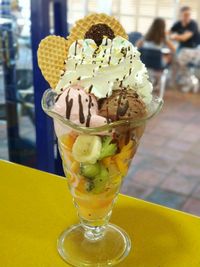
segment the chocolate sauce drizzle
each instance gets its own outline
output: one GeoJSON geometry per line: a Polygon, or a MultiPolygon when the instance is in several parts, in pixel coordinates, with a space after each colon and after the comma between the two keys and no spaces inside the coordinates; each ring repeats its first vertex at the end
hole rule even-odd
{"type": "Polygon", "coordinates": [[[88,90],[89,93],[91,93],[93,86],[94,85],[91,85],[88,90]]]}
{"type": "Polygon", "coordinates": [[[108,124],[109,122],[109,98],[107,93],[106,98],[106,120],[108,124]]]}
{"type": "Polygon", "coordinates": [[[109,45],[108,44],[108,38],[106,38],[105,41],[105,46],[109,45]]]}
{"type": "Polygon", "coordinates": [[[117,111],[116,115],[116,119],[119,120],[120,118],[121,117],[125,115],[129,107],[129,103],[128,100],[125,100],[125,103],[122,102],[122,99],[126,99],[126,94],[127,90],[126,89],[122,89],[124,90],[121,90],[118,101],[117,111]]]}
{"type": "Polygon", "coordinates": [[[93,104],[92,102],[92,98],[90,94],[89,96],[88,111],[88,113],[86,121],[86,127],[89,127],[90,126],[91,114],[91,108],[93,104]]]}
{"type": "Polygon", "coordinates": [[[82,57],[80,65],[81,64],[83,64],[85,57],[82,57]]]}
{"type": "Polygon", "coordinates": [[[77,53],[77,49],[78,41],[76,40],[75,45],[75,49],[74,54],[76,57],[77,53]]]}
{"type": "Polygon", "coordinates": [[[93,58],[97,58],[96,57],[98,53],[99,48],[97,47],[94,51],[93,55],[92,56],[93,58]]]}
{"type": "Polygon", "coordinates": [[[71,99],[73,98],[69,99],[70,95],[69,97],[70,91],[70,89],[68,92],[65,101],[66,99],[66,118],[69,119],[70,119],[71,111],[73,104],[73,99],[71,99]]]}
{"type": "Polygon", "coordinates": [[[111,44],[110,51],[110,57],[109,55],[108,65],[110,65],[111,60],[111,56],[112,52],[113,44],[111,44]]]}
{"type": "Polygon", "coordinates": [[[111,59],[111,55],[109,56],[108,65],[110,65],[111,59]]]}
{"type": "Polygon", "coordinates": [[[104,58],[106,54],[106,49],[105,49],[102,56],[104,58]]]}
{"type": "Polygon", "coordinates": [[[55,99],[55,104],[57,102],[62,94],[63,93],[61,93],[57,95],[55,99]]]}
{"type": "Polygon", "coordinates": [[[85,122],[85,118],[83,110],[82,98],[80,94],[79,94],[78,98],[79,108],[79,119],[80,123],[84,124],[83,123],[85,122]]]}

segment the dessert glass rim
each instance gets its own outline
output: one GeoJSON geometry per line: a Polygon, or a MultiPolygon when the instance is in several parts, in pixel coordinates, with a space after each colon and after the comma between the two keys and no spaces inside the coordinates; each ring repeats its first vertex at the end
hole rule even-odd
{"type": "Polygon", "coordinates": [[[132,127],[136,127],[141,125],[156,115],[160,111],[162,107],[164,102],[162,98],[153,94],[152,93],[152,98],[151,102],[147,105],[147,114],[148,115],[143,118],[137,119],[123,119],[116,121],[104,124],[105,125],[94,127],[90,127],[82,126],[73,122],[66,118],[65,118],[54,111],[52,110],[52,106],[50,107],[48,106],[47,99],[51,97],[55,97],[57,94],[54,89],[48,88],[43,94],[41,103],[43,109],[48,115],[54,119],[57,119],[63,123],[67,126],[79,132],[86,133],[84,134],[94,133],[98,134],[100,132],[104,132],[120,126],[126,125],[130,125],[132,127]],[[152,103],[153,105],[154,103],[153,108],[152,107],[152,103]]]}

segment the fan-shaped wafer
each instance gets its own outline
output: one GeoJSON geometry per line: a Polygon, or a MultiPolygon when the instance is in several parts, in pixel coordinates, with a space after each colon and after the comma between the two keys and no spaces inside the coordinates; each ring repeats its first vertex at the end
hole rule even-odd
{"type": "Polygon", "coordinates": [[[118,35],[128,39],[128,37],[124,29],[120,23],[113,17],[105,14],[98,14],[94,13],[85,17],[82,19],[78,20],[75,24],[75,25],[71,30],[69,37],[67,38],[69,42],[69,46],[76,40],[80,39],[84,39],[85,37],[86,32],[94,25],[97,24],[105,24],[109,26],[113,31],[116,37],[118,35]]]}
{"type": "Polygon", "coordinates": [[[68,45],[66,39],[58,36],[52,36],[54,35],[50,36],[49,36],[42,40],[39,46],[38,51],[38,63],[44,77],[48,82],[52,88],[55,88],[59,80],[61,71],[62,70],[64,69],[64,61],[67,57],[67,49],[68,45]]]}

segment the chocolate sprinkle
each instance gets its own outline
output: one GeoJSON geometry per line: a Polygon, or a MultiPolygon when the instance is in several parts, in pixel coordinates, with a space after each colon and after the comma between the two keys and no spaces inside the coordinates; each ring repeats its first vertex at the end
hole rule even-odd
{"type": "Polygon", "coordinates": [[[109,26],[105,24],[100,23],[98,24],[92,25],[89,29],[85,34],[84,38],[87,39],[93,39],[98,46],[101,45],[102,41],[104,36],[107,36],[110,40],[114,39],[115,36],[113,31],[109,26]]]}

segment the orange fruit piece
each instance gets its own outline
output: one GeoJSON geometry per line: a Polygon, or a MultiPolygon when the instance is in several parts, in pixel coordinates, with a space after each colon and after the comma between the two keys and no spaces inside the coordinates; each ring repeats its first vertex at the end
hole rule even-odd
{"type": "Polygon", "coordinates": [[[126,175],[128,171],[129,163],[133,155],[134,150],[133,149],[134,143],[131,139],[127,145],[123,146],[120,152],[121,153],[116,154],[113,158],[117,165],[119,169],[123,176],[125,176],[126,175]]]}
{"type": "Polygon", "coordinates": [[[72,163],[71,167],[71,171],[75,174],[78,174],[80,171],[80,163],[74,160],[72,163]]]}
{"type": "Polygon", "coordinates": [[[60,139],[62,146],[63,146],[67,149],[71,151],[74,143],[77,137],[77,135],[76,135],[72,132],[68,134],[61,137],[60,139]]]}
{"type": "Polygon", "coordinates": [[[110,166],[112,159],[112,157],[107,157],[103,159],[102,159],[101,163],[102,162],[104,166],[108,168],[110,166]]]}

